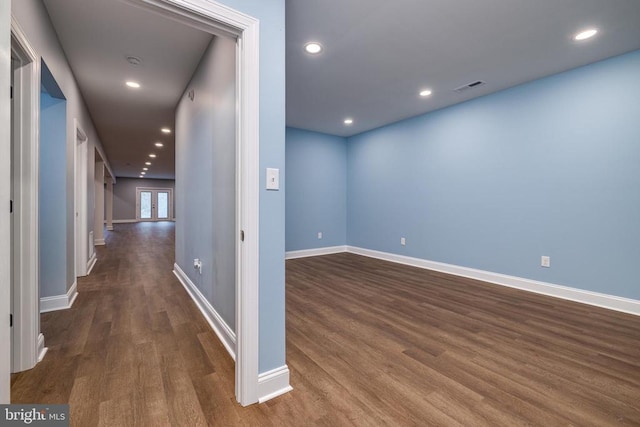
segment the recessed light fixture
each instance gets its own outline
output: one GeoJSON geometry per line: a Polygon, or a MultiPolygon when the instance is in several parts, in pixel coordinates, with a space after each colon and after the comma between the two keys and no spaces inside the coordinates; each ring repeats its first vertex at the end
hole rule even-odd
{"type": "Polygon", "coordinates": [[[154,145],[157,147],[163,147],[163,143],[161,142],[156,142],[154,145]]]}
{"type": "Polygon", "coordinates": [[[422,97],[426,97],[431,95],[432,93],[433,92],[429,89],[425,89],[421,91],[420,90],[419,95],[422,97]]]}
{"type": "Polygon", "coordinates": [[[166,133],[164,134],[169,134],[171,133],[171,129],[170,129],[166,127],[162,128],[161,127],[161,132],[166,133]]]}
{"type": "Polygon", "coordinates": [[[140,84],[138,82],[132,81],[127,81],[126,84],[129,88],[133,88],[135,89],[140,88],[140,84]]]}
{"type": "Polygon", "coordinates": [[[143,169],[143,171],[147,171],[148,169],[149,168],[145,167],[141,169],[143,169]]]}
{"type": "Polygon", "coordinates": [[[305,44],[304,48],[307,53],[312,54],[319,54],[323,49],[321,45],[317,42],[310,42],[306,44],[305,44]]]}
{"type": "Polygon", "coordinates": [[[145,161],[145,165],[149,166],[153,163],[147,161],[146,163],[145,161]]]}
{"type": "Polygon", "coordinates": [[[580,41],[585,40],[591,38],[597,34],[598,30],[594,28],[592,28],[580,32],[575,35],[574,38],[575,41],[580,41]]]}
{"type": "Polygon", "coordinates": [[[344,120],[344,124],[347,125],[349,125],[353,124],[354,120],[351,118],[347,118],[344,120]]]}
{"type": "Polygon", "coordinates": [[[152,154],[154,153],[150,154],[149,153],[149,157],[154,158],[156,157],[156,154],[152,154]]]}
{"type": "Polygon", "coordinates": [[[139,174],[144,175],[147,173],[143,171],[139,174]]]}
{"type": "Polygon", "coordinates": [[[139,175],[139,178],[143,178],[144,176],[143,175],[139,175]]]}

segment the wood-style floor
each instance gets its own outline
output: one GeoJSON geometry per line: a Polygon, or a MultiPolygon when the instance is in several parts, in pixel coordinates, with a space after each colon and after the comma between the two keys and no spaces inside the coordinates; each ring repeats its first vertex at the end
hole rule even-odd
{"type": "Polygon", "coordinates": [[[287,261],[287,359],[294,391],[263,404],[244,408],[235,403],[233,363],[171,271],[173,263],[173,225],[169,223],[118,224],[107,238],[107,246],[98,251],[99,260],[91,275],[78,281],[79,295],[72,309],[42,315],[42,328],[49,351],[44,360],[32,370],[12,376],[12,402],[71,403],[71,425],[82,426],[169,425],[336,426],[344,425],[491,426],[599,426],[640,425],[640,317],[619,313],[429,271],[346,254],[287,261]]]}

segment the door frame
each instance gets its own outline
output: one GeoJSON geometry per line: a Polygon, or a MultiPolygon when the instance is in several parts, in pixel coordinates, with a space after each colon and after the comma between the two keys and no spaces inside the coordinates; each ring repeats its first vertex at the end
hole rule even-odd
{"type": "Polygon", "coordinates": [[[88,207],[87,195],[88,189],[88,138],[80,126],[78,120],[74,117],[74,223],[74,255],[75,277],[86,276],[88,271],[89,254],[88,241],[88,221],[87,217],[88,207]]]}
{"type": "Polygon", "coordinates": [[[20,71],[15,73],[14,92],[14,139],[11,143],[14,147],[14,174],[17,185],[14,191],[14,240],[12,249],[14,279],[12,284],[13,298],[12,362],[11,372],[17,372],[33,368],[43,358],[46,351],[44,344],[44,336],[40,333],[39,298],[39,227],[38,222],[39,206],[39,122],[41,71],[40,57],[29,43],[23,30],[12,15],[11,22],[11,53],[21,61],[20,71]]]}
{"type": "Polygon", "coordinates": [[[259,396],[259,255],[259,199],[260,191],[259,166],[259,20],[212,0],[125,0],[130,3],[153,11],[169,18],[214,35],[236,38],[236,112],[236,229],[238,242],[236,252],[236,325],[235,392],[237,401],[244,406],[258,402],[259,396]],[[244,233],[244,241],[239,237],[244,233]]]}
{"type": "MultiPolygon", "coordinates": [[[[0,210],[0,319],[8,319],[10,312],[11,275],[10,256],[11,252],[10,235],[10,213],[6,206],[10,198],[11,188],[10,171],[11,165],[10,102],[0,102],[0,201],[6,207],[0,210]]],[[[0,96],[6,100],[9,96],[11,64],[11,46],[10,37],[5,36],[11,32],[10,20],[11,12],[11,2],[0,1],[0,96]]],[[[10,404],[10,393],[11,347],[6,345],[0,345],[0,404],[10,404]]],[[[11,341],[11,329],[8,322],[0,322],[0,342],[6,343],[11,341]]]]}
{"type": "Polygon", "coordinates": [[[136,187],[136,221],[173,221],[173,188],[136,187]],[[152,214],[152,218],[148,219],[144,219],[140,217],[140,193],[146,191],[152,192],[152,203],[155,201],[156,206],[155,213],[152,214]],[[168,218],[163,218],[161,219],[157,217],[157,192],[169,192],[168,218]],[[153,193],[155,193],[155,199],[154,198],[153,193]]]}

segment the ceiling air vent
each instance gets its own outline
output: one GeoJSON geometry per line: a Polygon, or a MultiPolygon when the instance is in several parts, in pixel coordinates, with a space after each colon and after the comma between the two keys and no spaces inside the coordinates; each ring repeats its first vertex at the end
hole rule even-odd
{"type": "Polygon", "coordinates": [[[470,89],[485,85],[487,83],[486,82],[479,80],[461,86],[454,89],[454,91],[458,92],[462,92],[470,89]]]}

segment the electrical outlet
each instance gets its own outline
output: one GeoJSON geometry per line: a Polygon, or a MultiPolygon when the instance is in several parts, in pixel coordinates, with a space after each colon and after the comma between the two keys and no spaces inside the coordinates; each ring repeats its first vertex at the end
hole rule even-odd
{"type": "Polygon", "coordinates": [[[323,233],[322,232],[318,232],[317,234],[317,238],[320,239],[324,238],[323,237],[323,233]]]}
{"type": "Polygon", "coordinates": [[[541,259],[541,266],[546,268],[550,268],[550,257],[548,256],[542,256],[541,259]]]}
{"type": "Polygon", "coordinates": [[[406,241],[405,237],[401,237],[400,242],[401,245],[404,246],[406,245],[406,241]]]}
{"type": "Polygon", "coordinates": [[[196,258],[195,260],[194,258],[193,265],[194,269],[198,270],[199,274],[202,274],[202,262],[200,259],[196,258]]]}

